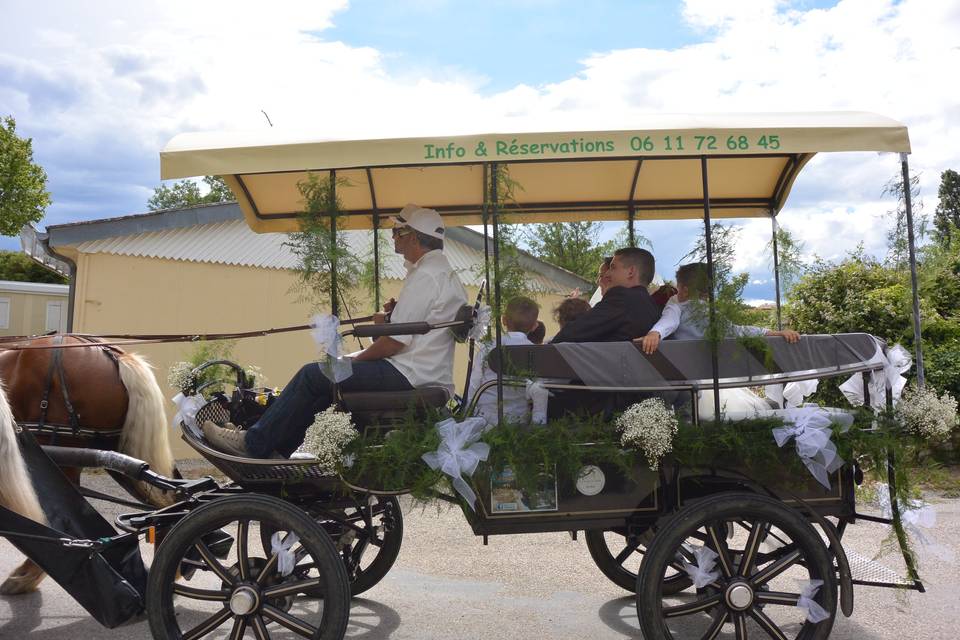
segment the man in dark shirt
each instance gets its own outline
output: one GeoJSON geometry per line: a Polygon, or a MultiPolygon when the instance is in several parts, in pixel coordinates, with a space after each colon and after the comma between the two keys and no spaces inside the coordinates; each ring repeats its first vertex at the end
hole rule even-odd
{"type": "Polygon", "coordinates": [[[639,248],[624,248],[616,251],[607,274],[610,284],[602,300],[588,312],[564,326],[551,342],[601,342],[628,341],[645,335],[661,316],[661,309],[652,299],[647,289],[655,271],[655,258],[650,252],[639,248]]]}

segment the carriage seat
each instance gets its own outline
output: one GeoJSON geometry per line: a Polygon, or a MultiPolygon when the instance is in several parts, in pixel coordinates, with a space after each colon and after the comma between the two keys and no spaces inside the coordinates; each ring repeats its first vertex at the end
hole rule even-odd
{"type": "Polygon", "coordinates": [[[399,422],[412,410],[417,414],[422,415],[429,409],[442,410],[450,399],[449,391],[444,387],[421,387],[403,391],[354,392],[341,392],[340,402],[344,410],[351,412],[355,424],[359,427],[378,425],[390,426],[399,422]]]}

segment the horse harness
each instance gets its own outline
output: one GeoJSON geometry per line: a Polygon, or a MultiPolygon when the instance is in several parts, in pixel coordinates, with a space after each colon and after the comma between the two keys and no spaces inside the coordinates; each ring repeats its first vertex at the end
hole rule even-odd
{"type": "MultiPolygon", "coordinates": [[[[79,415],[71,402],[63,364],[63,348],[53,348],[44,388],[39,405],[40,411],[38,423],[20,423],[33,433],[50,436],[50,444],[56,444],[59,434],[70,435],[78,439],[91,440],[105,439],[112,440],[120,437],[123,429],[103,430],[82,428],[79,415]],[[55,375],[58,379],[64,404],[68,414],[69,426],[47,424],[50,395],[55,375]]],[[[118,366],[118,352],[116,348],[102,345],[99,349],[118,366]]],[[[98,341],[85,336],[71,335],[76,339],[90,343],[98,343],[98,341]]],[[[59,334],[54,337],[54,345],[63,345],[65,335],[59,334]]]]}

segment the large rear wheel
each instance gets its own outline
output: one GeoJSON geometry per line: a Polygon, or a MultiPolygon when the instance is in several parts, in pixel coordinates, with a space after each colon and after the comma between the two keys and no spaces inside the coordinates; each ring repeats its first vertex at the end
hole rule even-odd
{"type": "MultiPolygon", "coordinates": [[[[596,565],[605,576],[620,587],[632,593],[636,592],[638,575],[646,549],[652,541],[654,529],[652,527],[639,534],[627,535],[625,527],[606,530],[590,530],[585,532],[586,545],[596,565]]],[[[672,594],[687,588],[690,584],[690,580],[682,568],[669,572],[665,578],[663,587],[664,593],[672,594]]]]}

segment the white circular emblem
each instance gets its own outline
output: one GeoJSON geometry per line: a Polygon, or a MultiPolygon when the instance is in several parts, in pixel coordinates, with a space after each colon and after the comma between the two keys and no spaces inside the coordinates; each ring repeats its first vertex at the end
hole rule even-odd
{"type": "Polygon", "coordinates": [[[577,490],[584,495],[591,496],[599,494],[602,490],[605,484],[605,476],[602,470],[598,467],[594,465],[586,465],[580,470],[576,484],[577,490]]]}

